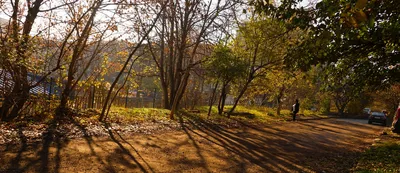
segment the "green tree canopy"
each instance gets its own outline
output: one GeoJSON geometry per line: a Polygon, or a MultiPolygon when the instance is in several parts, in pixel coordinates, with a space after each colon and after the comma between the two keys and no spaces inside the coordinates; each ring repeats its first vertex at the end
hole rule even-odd
{"type": "Polygon", "coordinates": [[[213,79],[218,80],[224,83],[229,83],[240,77],[244,77],[244,72],[246,68],[246,65],[244,61],[235,56],[235,55],[232,50],[228,46],[220,44],[215,47],[215,48],[210,58],[210,61],[207,62],[206,67],[207,72],[208,76],[212,77],[213,79]]]}
{"type": "Polygon", "coordinates": [[[395,82],[400,80],[400,54],[399,50],[400,34],[400,1],[396,0],[387,0],[383,1],[371,0],[345,0],[335,1],[323,0],[318,3],[312,8],[299,7],[301,0],[283,0],[278,7],[272,3],[265,3],[261,0],[254,0],[253,3],[258,11],[281,20],[285,21],[288,29],[301,28],[309,31],[309,35],[297,44],[299,45],[292,48],[285,59],[286,64],[294,68],[299,68],[305,70],[309,69],[310,65],[323,64],[334,64],[342,61],[346,62],[347,66],[353,70],[360,80],[367,80],[369,85],[378,86],[395,82]]]}

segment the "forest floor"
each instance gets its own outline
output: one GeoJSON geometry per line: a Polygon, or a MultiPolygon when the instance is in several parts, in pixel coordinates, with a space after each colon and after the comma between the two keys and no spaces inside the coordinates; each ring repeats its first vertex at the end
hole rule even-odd
{"type": "Polygon", "coordinates": [[[185,115],[172,122],[156,120],[147,124],[131,124],[121,125],[117,123],[103,124],[97,124],[89,122],[75,121],[66,124],[50,123],[46,125],[35,124],[35,128],[42,128],[43,134],[33,134],[19,126],[10,128],[8,124],[0,124],[0,129],[12,128],[12,132],[2,131],[11,135],[0,144],[0,172],[197,172],[327,172],[351,172],[364,151],[368,149],[385,127],[375,125],[371,125],[337,119],[304,120],[293,122],[288,121],[269,123],[251,123],[237,120],[224,124],[197,118],[189,115],[185,115]],[[102,130],[92,130],[97,127],[102,130]],[[105,134],[97,136],[100,132],[105,134]]]}

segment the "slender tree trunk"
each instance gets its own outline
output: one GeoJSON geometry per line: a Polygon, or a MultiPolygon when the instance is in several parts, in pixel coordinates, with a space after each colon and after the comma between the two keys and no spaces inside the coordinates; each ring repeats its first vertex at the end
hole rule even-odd
{"type": "Polygon", "coordinates": [[[228,118],[230,118],[230,114],[234,111],[239,101],[244,94],[247,89],[249,85],[252,81],[254,78],[254,74],[256,73],[255,66],[257,57],[257,53],[259,48],[260,43],[259,43],[255,45],[257,46],[256,47],[254,51],[253,56],[251,63],[250,71],[248,75],[247,80],[244,86],[240,92],[238,96],[235,100],[234,104],[232,108],[228,113],[228,118]]]}
{"type": "Polygon", "coordinates": [[[164,65],[165,55],[165,51],[164,53],[165,45],[165,40],[164,40],[166,20],[166,10],[163,10],[162,17],[162,29],[161,34],[160,59],[159,71],[161,80],[161,84],[163,92],[163,99],[164,103],[163,107],[166,109],[170,109],[170,105],[168,91],[167,79],[166,78],[165,71],[168,69],[164,69],[165,63],[164,65]]]}
{"type": "Polygon", "coordinates": [[[214,103],[215,99],[216,92],[219,82],[217,81],[213,90],[212,95],[210,99],[209,104],[208,115],[207,113],[208,117],[207,117],[208,119],[211,113],[212,107],[214,103]]]}
{"type": "Polygon", "coordinates": [[[58,107],[56,111],[56,116],[59,118],[64,116],[67,112],[67,103],[69,99],[69,97],[71,93],[74,89],[76,85],[76,83],[74,83],[74,75],[76,74],[77,68],[78,58],[80,58],[83,52],[85,47],[87,46],[86,44],[92,28],[94,19],[101,4],[102,4],[102,0],[98,2],[95,3],[97,3],[92,10],[92,12],[90,15],[89,19],[85,25],[83,29],[81,34],[77,40],[76,46],[75,44],[74,47],[71,62],[70,62],[68,70],[68,75],[67,82],[63,91],[61,97],[60,105],[58,107]]]}
{"type": "MultiPolygon", "coordinates": [[[[163,93],[163,97],[164,105],[163,105],[165,109],[170,109],[169,95],[168,90],[168,86],[164,85],[162,85],[163,93]]],[[[164,83],[163,81],[162,83],[164,83]]]]}
{"type": "Polygon", "coordinates": [[[170,5],[171,13],[170,26],[170,30],[169,34],[170,34],[168,42],[169,51],[168,64],[168,77],[170,85],[169,103],[170,105],[169,107],[172,109],[176,94],[175,91],[175,77],[174,70],[175,66],[174,59],[174,42],[175,38],[174,34],[175,30],[174,31],[175,17],[175,6],[173,0],[170,0],[169,5],[170,5]]]}
{"type": "Polygon", "coordinates": [[[281,111],[282,104],[281,100],[284,94],[285,89],[285,85],[284,87],[283,85],[279,92],[277,99],[277,105],[278,103],[277,110],[277,115],[280,115],[280,111],[281,111]]]}
{"type": "Polygon", "coordinates": [[[227,84],[224,84],[221,90],[221,93],[218,106],[218,114],[221,115],[222,115],[224,108],[227,94],[226,92],[227,84]]]}
{"type": "Polygon", "coordinates": [[[277,108],[277,115],[279,116],[280,115],[281,107],[281,102],[280,98],[277,98],[277,105],[278,103],[277,108]]]}
{"type": "Polygon", "coordinates": [[[262,99],[260,105],[260,106],[264,106],[265,104],[264,103],[267,97],[267,94],[263,94],[262,99]]]}
{"type": "Polygon", "coordinates": [[[222,99],[223,95],[222,94],[222,90],[218,100],[218,108],[217,106],[218,110],[218,114],[221,115],[222,113],[222,111],[220,111],[222,106],[221,103],[222,103],[222,99]]]}
{"type": "Polygon", "coordinates": [[[174,119],[174,115],[175,113],[179,108],[179,103],[182,98],[187,85],[190,74],[190,72],[188,71],[186,71],[182,81],[176,93],[176,98],[175,98],[171,108],[170,119],[174,119]]]}
{"type": "Polygon", "coordinates": [[[59,106],[58,106],[56,114],[57,118],[59,118],[65,115],[65,114],[67,110],[67,105],[71,91],[70,89],[71,83],[70,84],[68,81],[66,86],[61,95],[61,98],[59,106]],[[69,86],[68,84],[69,83],[69,86]]]}
{"type": "Polygon", "coordinates": [[[232,114],[235,109],[236,108],[239,101],[244,94],[247,89],[249,85],[252,80],[252,78],[250,78],[246,83],[245,85],[240,92],[238,96],[235,100],[234,104],[232,108],[228,113],[228,118],[230,118],[230,114],[232,114]]]}

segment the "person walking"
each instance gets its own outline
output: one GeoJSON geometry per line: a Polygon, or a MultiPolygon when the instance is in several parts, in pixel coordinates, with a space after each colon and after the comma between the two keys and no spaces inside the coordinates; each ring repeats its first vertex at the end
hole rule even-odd
{"type": "Polygon", "coordinates": [[[296,99],[296,102],[293,106],[292,111],[293,117],[293,121],[297,120],[296,119],[297,113],[299,112],[299,108],[300,104],[298,99],[296,99]]]}

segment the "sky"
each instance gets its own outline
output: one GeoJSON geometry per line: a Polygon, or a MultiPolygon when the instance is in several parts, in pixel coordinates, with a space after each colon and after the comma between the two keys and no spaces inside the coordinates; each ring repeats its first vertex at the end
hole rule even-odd
{"type": "MultiPolygon", "coordinates": [[[[56,26],[49,29],[45,29],[48,25],[49,21],[49,17],[52,18],[53,22],[58,21],[62,22],[63,21],[67,21],[68,17],[66,13],[62,9],[58,9],[46,14],[47,13],[40,13],[37,19],[41,22],[35,21],[40,24],[34,26],[32,33],[35,34],[39,33],[40,31],[44,31],[49,32],[54,34],[50,37],[57,37],[57,33],[59,35],[61,31],[66,30],[63,28],[67,27],[67,24],[60,24],[56,26]]],[[[115,6],[107,7],[109,11],[101,11],[97,17],[96,16],[97,20],[104,21],[95,26],[97,27],[105,27],[105,23],[109,21],[115,9],[115,6]]],[[[127,27],[134,25],[131,22],[127,22],[120,25],[118,25],[118,30],[113,33],[109,32],[108,34],[121,35],[122,31],[126,31],[132,29],[127,27]]],[[[66,1],[69,2],[74,0],[64,0],[62,1],[46,1],[45,5],[41,7],[41,10],[46,9],[60,5],[60,2],[66,1]]],[[[10,7],[4,7],[0,12],[0,18],[6,19],[10,18],[8,16],[11,14],[10,7]]],[[[301,6],[307,7],[314,4],[319,0],[304,0],[300,3],[300,7],[301,6]]],[[[130,38],[130,36],[123,36],[127,39],[138,39],[136,38],[130,38]]],[[[123,19],[114,19],[114,21],[120,21],[123,19]]],[[[85,1],[80,1],[81,3],[85,1]]],[[[131,31],[131,33],[133,32],[135,31],[131,31]]],[[[151,21],[152,19],[148,20],[151,21]]],[[[211,1],[217,1],[213,0],[211,1]]],[[[135,34],[130,34],[133,35],[135,34]]]]}

